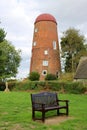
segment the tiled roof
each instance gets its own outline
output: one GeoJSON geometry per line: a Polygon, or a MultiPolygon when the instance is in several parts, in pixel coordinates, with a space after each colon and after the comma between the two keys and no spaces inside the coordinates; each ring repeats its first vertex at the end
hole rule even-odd
{"type": "Polygon", "coordinates": [[[42,14],[40,15],[36,18],[35,23],[42,21],[51,21],[56,23],[57,25],[56,19],[54,18],[55,17],[50,14],[42,14]]]}
{"type": "Polygon", "coordinates": [[[87,57],[82,57],[77,68],[76,73],[74,77],[74,79],[87,79],[87,57]]]}

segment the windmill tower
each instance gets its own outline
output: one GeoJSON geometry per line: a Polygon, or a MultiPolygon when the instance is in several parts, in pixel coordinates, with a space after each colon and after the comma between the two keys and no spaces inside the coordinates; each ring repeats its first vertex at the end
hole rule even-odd
{"type": "Polygon", "coordinates": [[[58,40],[57,27],[57,23],[55,18],[50,14],[42,14],[40,15],[36,18],[36,19],[34,23],[34,32],[33,36],[32,51],[31,61],[30,68],[30,73],[34,71],[39,73],[40,75],[40,80],[44,80],[45,76],[50,73],[55,75],[58,76],[58,73],[59,75],[61,69],[60,60],[60,56],[58,40]]]}

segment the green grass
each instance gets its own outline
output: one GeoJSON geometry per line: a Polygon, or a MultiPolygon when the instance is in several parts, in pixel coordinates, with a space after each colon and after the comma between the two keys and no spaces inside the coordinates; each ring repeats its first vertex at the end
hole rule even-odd
{"type": "MultiPolygon", "coordinates": [[[[87,130],[87,95],[83,95],[67,94],[59,94],[59,98],[62,99],[69,99],[69,116],[73,118],[71,119],[70,119],[59,124],[60,123],[53,124],[53,123],[49,125],[42,123],[43,122],[32,121],[31,114],[31,106],[30,93],[26,92],[0,92],[0,130],[87,130]]],[[[52,114],[51,110],[50,112],[48,112],[46,116],[49,116],[49,119],[53,118],[50,115],[52,114]]],[[[55,112],[56,111],[53,111],[53,115],[55,112]]],[[[39,115],[38,112],[37,114],[39,115]]]]}

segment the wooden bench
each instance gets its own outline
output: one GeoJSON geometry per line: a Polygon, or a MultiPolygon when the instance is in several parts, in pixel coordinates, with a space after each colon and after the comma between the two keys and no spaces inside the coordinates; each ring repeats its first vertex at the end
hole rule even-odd
{"type": "Polygon", "coordinates": [[[39,119],[35,117],[35,111],[39,111],[42,112],[42,118],[41,119],[44,123],[45,119],[45,113],[48,111],[53,110],[57,110],[57,115],[60,115],[61,114],[59,110],[61,109],[65,109],[65,113],[62,113],[68,115],[69,111],[68,113],[68,100],[59,100],[57,94],[58,93],[48,92],[41,92],[43,93],[31,94],[32,109],[32,119],[34,120],[39,119]],[[65,102],[64,105],[60,105],[60,102],[65,102]]]}

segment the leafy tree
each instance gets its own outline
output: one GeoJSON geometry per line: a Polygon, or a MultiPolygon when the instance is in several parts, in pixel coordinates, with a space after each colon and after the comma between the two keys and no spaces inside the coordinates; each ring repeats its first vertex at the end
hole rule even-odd
{"type": "Polygon", "coordinates": [[[69,29],[64,32],[63,31],[63,36],[61,38],[61,42],[62,58],[66,59],[65,60],[65,68],[64,68],[66,72],[72,72],[76,71],[76,68],[79,62],[80,57],[85,56],[87,55],[87,45],[85,43],[86,41],[84,36],[80,34],[80,31],[73,28],[69,28],[69,29]]]}
{"type": "Polygon", "coordinates": [[[6,36],[6,34],[4,30],[5,29],[0,28],[0,43],[4,41],[6,36]]]}
{"type": "Polygon", "coordinates": [[[6,33],[5,32],[3,29],[0,29],[0,80],[4,79],[5,81],[6,78],[15,77],[17,73],[18,67],[19,67],[21,58],[20,53],[21,51],[20,50],[16,50],[15,48],[9,41],[5,40],[6,33]]]}

